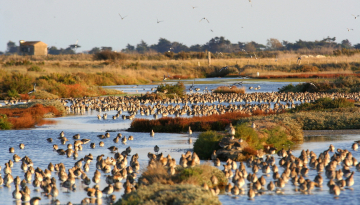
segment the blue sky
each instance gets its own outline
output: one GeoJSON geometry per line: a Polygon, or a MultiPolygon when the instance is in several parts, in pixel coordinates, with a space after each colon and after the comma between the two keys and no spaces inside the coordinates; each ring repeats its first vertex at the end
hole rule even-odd
{"type": "Polygon", "coordinates": [[[360,16],[360,0],[251,0],[250,4],[248,0],[126,0],[0,0],[0,51],[6,51],[6,43],[10,40],[18,44],[19,40],[33,41],[40,40],[52,46],[64,49],[78,40],[78,44],[82,46],[78,51],[89,50],[94,47],[111,46],[115,50],[121,50],[129,43],[136,46],[142,39],[150,45],[158,42],[159,38],[165,38],[171,41],[176,41],[186,45],[203,44],[216,36],[223,36],[233,43],[254,41],[265,44],[268,38],[274,38],[294,42],[299,39],[308,41],[321,40],[327,36],[336,37],[338,43],[345,39],[349,39],[352,44],[360,43],[360,17],[356,20],[352,14],[360,16]],[[210,23],[199,20],[204,17],[208,19],[210,23]],[[122,20],[118,14],[127,17],[122,20]],[[355,30],[348,32],[347,28],[355,30]],[[157,20],[164,21],[157,24],[157,20]]]}

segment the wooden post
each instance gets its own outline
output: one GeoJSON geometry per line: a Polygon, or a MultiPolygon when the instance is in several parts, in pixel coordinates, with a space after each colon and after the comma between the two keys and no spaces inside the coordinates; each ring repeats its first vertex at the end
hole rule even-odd
{"type": "Polygon", "coordinates": [[[210,67],[211,63],[211,52],[209,50],[208,55],[208,64],[210,67]]]}

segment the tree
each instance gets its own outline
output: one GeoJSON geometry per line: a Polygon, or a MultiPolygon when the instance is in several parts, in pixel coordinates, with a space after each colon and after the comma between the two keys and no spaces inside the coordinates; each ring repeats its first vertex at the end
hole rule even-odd
{"type": "Polygon", "coordinates": [[[97,53],[101,51],[100,49],[101,48],[96,47],[92,48],[89,52],[89,54],[93,54],[97,53]]]}
{"type": "Polygon", "coordinates": [[[144,53],[148,51],[149,51],[149,47],[148,47],[147,43],[142,40],[141,41],[138,45],[137,43],[136,50],[136,51],[140,53],[144,53]]]}
{"type": "Polygon", "coordinates": [[[244,49],[245,47],[245,51],[249,52],[253,52],[256,51],[256,48],[252,42],[248,43],[246,43],[244,49]]]}
{"type": "Polygon", "coordinates": [[[279,40],[274,38],[271,38],[267,40],[267,47],[272,50],[278,50],[283,48],[283,46],[279,40]]]}
{"type": "Polygon", "coordinates": [[[10,53],[17,53],[18,51],[18,46],[16,46],[16,44],[14,42],[10,41],[7,43],[7,52],[10,53]]]}
{"type": "Polygon", "coordinates": [[[48,54],[55,55],[59,55],[60,54],[60,50],[59,50],[54,46],[52,46],[48,48],[48,54]]]}
{"type": "Polygon", "coordinates": [[[151,48],[157,51],[158,52],[163,53],[169,51],[172,45],[172,43],[166,39],[164,38],[160,38],[158,42],[159,43],[155,45],[151,45],[151,48]]]}
{"type": "Polygon", "coordinates": [[[343,40],[342,39],[341,46],[344,48],[350,49],[352,46],[351,42],[347,39],[343,40]]]}
{"type": "Polygon", "coordinates": [[[360,43],[356,44],[354,46],[355,49],[360,49],[360,43]]]}
{"type": "Polygon", "coordinates": [[[106,47],[104,46],[100,48],[102,49],[100,50],[105,51],[105,50],[108,51],[112,51],[112,47],[106,47]]]}

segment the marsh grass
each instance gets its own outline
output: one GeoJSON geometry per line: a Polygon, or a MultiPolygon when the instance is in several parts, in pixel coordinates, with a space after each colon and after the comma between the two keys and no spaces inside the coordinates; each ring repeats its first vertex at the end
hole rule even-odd
{"type": "Polygon", "coordinates": [[[14,129],[29,128],[36,126],[34,125],[42,125],[46,123],[54,123],[53,121],[49,120],[45,120],[43,119],[44,115],[48,113],[52,113],[56,116],[60,116],[62,114],[53,106],[44,106],[41,104],[36,104],[32,106],[24,108],[0,108],[0,114],[5,115],[8,117],[8,122],[10,122],[12,126],[10,126],[14,129]]]}
{"type": "Polygon", "coordinates": [[[176,174],[172,176],[167,172],[168,168],[159,163],[156,163],[155,166],[149,166],[144,170],[138,180],[140,184],[146,182],[145,185],[160,184],[166,184],[170,185],[179,184],[190,184],[198,186],[202,186],[205,182],[209,187],[214,187],[210,179],[214,174],[218,178],[219,182],[218,185],[222,186],[226,185],[228,181],[223,172],[209,163],[205,163],[191,167],[184,168],[180,166],[176,166],[176,174]]]}
{"type": "Polygon", "coordinates": [[[132,205],[139,204],[148,205],[157,204],[161,205],[174,204],[178,204],[201,205],[205,204],[214,205],[219,205],[221,204],[217,196],[213,196],[210,191],[198,186],[186,184],[167,185],[161,184],[153,184],[149,186],[140,186],[136,191],[129,194],[124,195],[119,201],[114,204],[119,205],[132,205]]]}
{"type": "Polygon", "coordinates": [[[213,92],[214,93],[236,93],[245,94],[245,87],[238,88],[237,86],[230,86],[232,87],[224,86],[220,86],[216,88],[213,92]]]}

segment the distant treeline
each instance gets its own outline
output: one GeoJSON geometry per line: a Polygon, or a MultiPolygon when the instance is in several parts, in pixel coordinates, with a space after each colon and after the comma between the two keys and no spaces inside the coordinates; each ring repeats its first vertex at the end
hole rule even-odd
{"type": "MultiPolygon", "coordinates": [[[[268,51],[272,51],[295,52],[301,54],[312,54],[335,55],[352,55],[360,52],[360,43],[353,45],[351,43],[348,39],[343,40],[339,43],[335,42],[337,37],[328,37],[321,40],[309,41],[298,40],[293,43],[283,40],[282,42],[274,38],[267,39],[267,44],[265,45],[253,41],[249,42],[240,42],[234,43],[222,36],[210,39],[208,42],[202,45],[198,44],[189,46],[183,44],[176,41],[172,42],[164,38],[160,38],[157,44],[149,45],[144,41],[142,39],[139,44],[135,45],[127,44],[126,48],[122,49],[122,52],[127,53],[137,53],[141,54],[150,53],[168,53],[168,57],[172,58],[174,54],[189,52],[204,52],[209,51],[215,54],[221,55],[224,53],[244,53],[244,54],[252,57],[256,57],[255,52],[268,51]]],[[[75,54],[77,48],[81,47],[81,45],[73,44],[65,49],[52,46],[48,48],[48,53],[53,55],[66,54],[75,54]]],[[[94,47],[87,53],[94,54],[103,51],[112,51],[112,47],[94,47]]],[[[7,49],[6,53],[17,53],[17,47],[14,42],[10,41],[7,44],[7,49]]]]}

